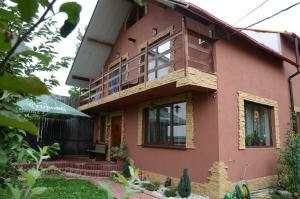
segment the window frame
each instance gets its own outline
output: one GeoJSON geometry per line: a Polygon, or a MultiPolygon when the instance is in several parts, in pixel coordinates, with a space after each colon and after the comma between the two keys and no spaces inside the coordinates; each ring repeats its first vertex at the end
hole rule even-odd
{"type": "MultiPolygon", "coordinates": [[[[111,74],[112,75],[111,71],[116,70],[113,72],[118,71],[118,74],[114,76],[113,77],[121,75],[121,81],[119,81],[119,78],[113,79],[118,81],[116,82],[119,83],[121,86],[127,81],[128,77],[128,73],[126,71],[128,71],[128,63],[126,64],[122,64],[121,69],[121,71],[119,67],[121,61],[122,62],[126,62],[128,59],[128,52],[127,55],[121,56],[120,58],[116,59],[108,65],[108,72],[110,73],[108,77],[109,79],[112,78],[111,74]],[[123,76],[124,72],[125,70],[125,75],[123,76]],[[123,72],[123,68],[125,69],[123,72]],[[124,77],[124,79],[122,78],[124,77]]],[[[108,89],[108,94],[110,95],[121,91],[123,89],[119,90],[116,86],[115,88],[117,88],[116,91],[113,92],[111,88],[108,89]]],[[[108,81],[107,85],[113,84],[113,80],[109,80],[111,81],[108,81]]]]}
{"type": "MultiPolygon", "coordinates": [[[[171,35],[171,31],[168,31],[167,33],[157,38],[148,44],[149,45],[148,48],[155,46],[154,50],[155,48],[158,52],[159,47],[169,42],[170,42],[170,48],[159,54],[161,54],[173,48],[174,46],[174,44],[172,40],[166,42],[161,44],[162,45],[158,45],[159,42],[163,41],[163,40],[171,35]]],[[[155,58],[157,59],[151,60],[155,62],[155,66],[152,68],[156,70],[154,71],[153,72],[155,77],[151,80],[157,80],[155,79],[159,78],[158,74],[160,70],[167,68],[169,68],[168,73],[168,74],[159,77],[168,76],[174,69],[174,67],[171,63],[170,65],[160,69],[156,69],[161,65],[164,65],[162,64],[158,64],[159,58],[155,58]]],[[[147,52],[148,56],[147,54],[148,59],[147,61],[148,63],[147,74],[147,81],[150,81],[149,75],[149,70],[153,70],[151,69],[149,69],[149,52],[147,52]]],[[[175,60],[174,51],[172,51],[166,54],[170,54],[170,58],[168,62],[173,62],[171,61],[175,60]]],[[[139,72],[140,74],[145,72],[145,68],[146,66],[145,64],[140,67],[139,68],[139,72]]],[[[146,59],[145,55],[142,55],[140,59],[140,63],[142,63],[146,61],[145,59],[146,59]]],[[[147,48],[144,46],[140,48],[140,52],[144,51],[147,48]]],[[[156,56],[155,54],[154,57],[156,56]]]]}
{"type": "MultiPolygon", "coordinates": [[[[246,136],[245,131],[245,123],[244,106],[244,102],[247,101],[256,103],[272,107],[272,115],[271,119],[273,131],[273,145],[272,149],[276,148],[279,149],[281,148],[280,124],[279,115],[279,105],[278,101],[272,99],[259,96],[244,92],[245,91],[237,91],[238,97],[238,120],[239,125],[238,132],[238,144],[239,150],[247,150],[256,149],[254,148],[246,148],[245,137],[246,136]]],[[[269,149],[270,147],[265,148],[264,146],[264,149],[269,149]]]]}
{"type": "MultiPolygon", "coordinates": [[[[186,149],[187,135],[187,130],[186,128],[185,137],[185,144],[179,145],[174,145],[174,139],[173,141],[174,135],[174,124],[173,126],[174,118],[174,110],[173,104],[185,103],[186,109],[187,111],[188,106],[188,102],[185,100],[180,100],[182,101],[178,101],[170,103],[162,104],[152,107],[152,108],[157,110],[156,115],[156,143],[148,143],[147,140],[147,135],[148,135],[147,131],[149,123],[148,124],[149,115],[149,111],[150,107],[147,107],[143,109],[143,146],[147,147],[160,148],[169,148],[182,149],[186,149]],[[172,141],[165,144],[161,143],[160,140],[161,135],[160,128],[159,109],[165,107],[171,107],[170,124],[170,141],[172,141]]],[[[186,112],[185,118],[187,121],[187,114],[186,112]]],[[[187,124],[184,125],[187,127],[187,124]]]]}
{"type": "Polygon", "coordinates": [[[257,148],[274,148],[274,141],[273,143],[274,137],[274,116],[273,118],[274,107],[259,103],[251,101],[245,100],[244,101],[244,112],[245,118],[244,116],[245,122],[245,145],[246,149],[257,148]],[[269,147],[268,145],[258,146],[260,145],[252,146],[247,146],[246,140],[247,132],[246,134],[247,129],[246,116],[246,106],[247,104],[251,104],[251,105],[263,107],[269,109],[268,112],[269,122],[268,120],[269,126],[270,131],[269,133],[270,139],[270,143],[269,147]]]}

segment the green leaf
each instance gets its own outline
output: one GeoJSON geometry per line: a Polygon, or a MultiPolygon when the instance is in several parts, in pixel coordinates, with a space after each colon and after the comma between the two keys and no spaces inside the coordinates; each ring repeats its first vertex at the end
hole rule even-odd
{"type": "Polygon", "coordinates": [[[21,15],[21,19],[24,21],[29,22],[31,21],[33,16],[37,13],[38,9],[38,5],[39,5],[37,0],[18,0],[18,10],[19,10],[21,15]]]}
{"type": "Polygon", "coordinates": [[[3,21],[11,21],[15,20],[15,17],[13,13],[1,8],[0,9],[0,20],[3,21]]]}
{"type": "Polygon", "coordinates": [[[134,0],[134,4],[135,3],[140,6],[143,6],[144,5],[144,1],[142,0],[134,0]]]}
{"type": "Polygon", "coordinates": [[[32,122],[28,121],[20,116],[19,116],[14,113],[9,111],[1,110],[0,113],[0,126],[6,126],[22,129],[34,135],[38,135],[38,132],[36,127],[32,122]]]}
{"type": "Polygon", "coordinates": [[[118,176],[118,181],[126,187],[130,186],[129,185],[128,181],[127,180],[123,175],[116,171],[117,172],[113,172],[118,176]]]}
{"type": "Polygon", "coordinates": [[[43,146],[43,148],[41,150],[41,154],[46,154],[48,150],[48,146],[43,146]]]}
{"type": "Polygon", "coordinates": [[[0,22],[0,31],[5,31],[8,27],[7,22],[1,21],[0,22]]]}
{"type": "Polygon", "coordinates": [[[12,46],[10,41],[8,41],[4,38],[7,38],[5,37],[5,33],[1,31],[0,32],[0,50],[2,51],[6,51],[10,50],[12,46]]]}
{"type": "Polygon", "coordinates": [[[39,0],[39,3],[44,7],[48,7],[49,3],[49,1],[47,0],[39,0]]]}
{"type": "Polygon", "coordinates": [[[46,187],[36,187],[32,189],[31,192],[30,197],[31,195],[30,199],[32,196],[39,195],[40,195],[44,193],[47,189],[46,187]]]}
{"type": "Polygon", "coordinates": [[[27,171],[23,173],[23,177],[25,178],[26,182],[27,185],[32,186],[36,183],[36,179],[35,176],[33,176],[29,171],[31,170],[27,171]]]}
{"type": "Polygon", "coordinates": [[[51,58],[41,53],[31,50],[27,50],[14,54],[17,55],[32,56],[36,57],[37,58],[45,64],[47,64],[48,65],[51,60],[51,58]]]}
{"type": "Polygon", "coordinates": [[[38,162],[38,159],[36,155],[34,155],[33,151],[34,153],[34,149],[26,149],[26,152],[36,161],[34,162],[38,162]]]}
{"type": "Polygon", "coordinates": [[[75,28],[77,24],[70,23],[67,19],[64,23],[64,24],[60,29],[60,33],[62,37],[66,38],[75,28]]]}
{"type": "Polygon", "coordinates": [[[78,23],[80,18],[81,6],[81,5],[75,2],[69,2],[62,4],[59,9],[59,12],[63,12],[67,14],[68,17],[63,26],[61,27],[60,32],[63,37],[66,37],[74,30],[78,23]]]}
{"type": "Polygon", "coordinates": [[[59,12],[63,12],[67,14],[68,18],[67,20],[71,23],[75,24],[79,22],[81,9],[82,9],[80,4],[79,4],[75,2],[67,2],[63,4],[62,4],[59,9],[59,12]]]}
{"type": "Polygon", "coordinates": [[[17,93],[26,93],[31,94],[36,96],[45,94],[49,94],[49,92],[47,86],[36,77],[24,77],[14,76],[10,74],[6,73],[4,73],[0,78],[0,89],[10,91],[8,92],[17,93]]]}
{"type": "Polygon", "coordinates": [[[101,190],[103,190],[104,191],[106,195],[106,199],[114,199],[115,197],[110,187],[106,183],[103,183],[99,184],[100,191],[101,190]]]}
{"type": "Polygon", "coordinates": [[[6,170],[4,169],[8,166],[7,165],[8,160],[5,152],[1,149],[0,150],[0,174],[1,174],[6,170]]]}

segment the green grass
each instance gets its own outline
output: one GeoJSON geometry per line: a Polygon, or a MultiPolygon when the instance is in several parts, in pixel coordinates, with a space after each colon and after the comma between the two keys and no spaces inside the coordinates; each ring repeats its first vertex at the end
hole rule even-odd
{"type": "MultiPolygon", "coordinates": [[[[105,194],[101,191],[94,185],[88,181],[84,180],[76,179],[51,178],[50,178],[39,179],[36,186],[41,187],[47,187],[48,189],[46,192],[41,195],[31,198],[34,199],[100,199],[105,198],[105,194]]],[[[11,195],[7,189],[1,189],[0,187],[0,199],[10,199],[11,195]]]]}

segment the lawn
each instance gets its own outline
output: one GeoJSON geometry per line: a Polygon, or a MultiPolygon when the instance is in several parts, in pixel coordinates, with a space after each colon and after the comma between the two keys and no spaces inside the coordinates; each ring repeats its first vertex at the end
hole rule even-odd
{"type": "MultiPolygon", "coordinates": [[[[105,198],[105,196],[103,192],[99,190],[96,186],[88,181],[84,180],[76,179],[51,178],[50,178],[43,178],[45,179],[40,179],[37,184],[37,186],[41,186],[49,188],[46,192],[41,195],[31,198],[34,199],[98,199],[105,198]]],[[[11,195],[7,189],[1,189],[0,187],[0,199],[7,199],[11,198],[11,195]]]]}

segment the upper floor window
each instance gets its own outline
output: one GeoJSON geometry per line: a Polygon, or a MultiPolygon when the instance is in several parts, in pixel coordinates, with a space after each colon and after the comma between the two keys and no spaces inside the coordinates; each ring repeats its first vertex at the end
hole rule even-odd
{"type": "Polygon", "coordinates": [[[130,28],[132,26],[138,21],[145,16],[146,12],[146,8],[145,4],[144,6],[137,6],[137,5],[133,7],[126,21],[126,29],[130,28]]]}
{"type": "Polygon", "coordinates": [[[246,135],[246,147],[250,147],[271,146],[272,144],[272,137],[271,116],[271,110],[272,108],[267,106],[245,101],[245,113],[246,135]]]}
{"type": "MultiPolygon", "coordinates": [[[[122,63],[121,70],[122,71],[119,71],[120,67],[120,62],[118,62],[114,64],[116,65],[111,66],[110,70],[109,68],[108,85],[108,94],[112,94],[118,92],[120,87],[127,79],[127,75],[126,71],[127,69],[127,65],[123,65],[122,63]],[[121,83],[120,80],[120,76],[121,78],[121,83]],[[121,72],[121,77],[120,75],[121,72]]],[[[128,59],[122,59],[122,62],[124,62],[128,59]]]]}
{"type": "Polygon", "coordinates": [[[186,142],[186,102],[176,103],[167,105],[163,105],[158,107],[153,108],[149,108],[145,110],[145,144],[153,145],[168,146],[181,146],[179,147],[185,146],[186,142]]]}
{"type": "Polygon", "coordinates": [[[171,42],[169,41],[166,42],[161,44],[162,45],[157,45],[157,43],[155,43],[151,46],[157,46],[153,48],[148,52],[148,80],[152,80],[166,75],[169,74],[170,66],[163,64],[170,62],[171,58],[171,54],[172,53],[168,52],[171,48],[171,42]]]}

